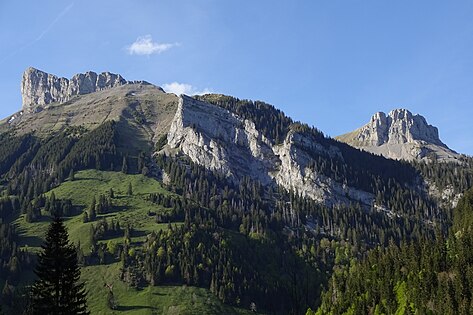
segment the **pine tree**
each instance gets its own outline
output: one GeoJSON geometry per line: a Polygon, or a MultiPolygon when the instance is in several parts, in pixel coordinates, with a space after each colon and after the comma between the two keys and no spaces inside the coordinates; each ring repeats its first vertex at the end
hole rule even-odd
{"type": "Polygon", "coordinates": [[[85,210],[83,213],[83,223],[87,223],[89,221],[89,217],[87,212],[85,210]]]}
{"type": "Polygon", "coordinates": [[[123,159],[122,166],[122,170],[121,168],[122,173],[127,174],[128,172],[128,165],[126,156],[124,156],[123,159]]]}
{"type": "Polygon", "coordinates": [[[68,177],[70,181],[74,181],[75,180],[74,171],[75,170],[71,169],[68,177]]]}
{"type": "Polygon", "coordinates": [[[131,181],[128,186],[127,194],[130,196],[133,195],[132,186],[131,181]]]}
{"type": "Polygon", "coordinates": [[[3,304],[8,305],[10,306],[12,302],[13,292],[8,280],[6,280],[5,283],[4,287],[2,291],[2,300],[3,304]]]}
{"type": "Polygon", "coordinates": [[[89,314],[86,304],[86,295],[84,284],[79,282],[80,276],[80,269],[78,265],[76,248],[70,242],[68,238],[68,234],[61,218],[56,216],[48,229],[45,242],[42,246],[42,251],[38,256],[38,262],[34,272],[38,278],[35,282],[32,288],[32,314],[55,314],[59,315],[74,314],[89,314]]]}
{"type": "Polygon", "coordinates": [[[110,288],[109,291],[107,295],[107,305],[109,309],[113,310],[117,308],[117,305],[115,297],[112,290],[110,288]]]}
{"type": "Polygon", "coordinates": [[[95,195],[92,200],[91,205],[89,207],[88,217],[89,221],[94,221],[96,218],[97,213],[96,210],[96,200],[95,195]]]}

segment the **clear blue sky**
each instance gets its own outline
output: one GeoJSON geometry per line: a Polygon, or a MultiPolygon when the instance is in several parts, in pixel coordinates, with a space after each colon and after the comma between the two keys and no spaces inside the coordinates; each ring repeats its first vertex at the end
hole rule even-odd
{"type": "Polygon", "coordinates": [[[128,80],[145,80],[161,86],[195,92],[210,90],[240,97],[266,101],[282,109],[293,118],[312,124],[331,136],[348,132],[366,123],[374,112],[402,107],[425,116],[430,123],[439,127],[441,139],[456,151],[473,155],[473,1],[309,0],[305,1],[167,0],[80,0],[36,1],[0,0],[0,116],[5,117],[21,108],[20,81],[25,67],[32,66],[66,78],[86,70],[119,72],[128,80]]]}

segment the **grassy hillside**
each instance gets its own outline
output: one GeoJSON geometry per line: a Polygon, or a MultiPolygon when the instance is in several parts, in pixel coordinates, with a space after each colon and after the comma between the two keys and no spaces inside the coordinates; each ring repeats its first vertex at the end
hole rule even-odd
{"type": "MultiPolygon", "coordinates": [[[[90,227],[103,217],[118,220],[122,226],[129,223],[135,231],[131,238],[132,246],[140,244],[145,238],[147,234],[160,229],[166,229],[168,225],[156,223],[153,217],[149,216],[148,211],[158,212],[168,210],[145,199],[150,193],[169,194],[156,180],[140,175],[130,175],[119,172],[111,172],[92,170],[85,170],[75,174],[74,180],[66,181],[58,187],[46,193],[49,197],[53,192],[58,199],[70,199],[75,207],[82,210],[87,209],[93,198],[101,194],[108,195],[111,188],[114,192],[113,205],[114,211],[97,217],[97,221],[84,223],[81,214],[66,218],[66,225],[69,231],[70,239],[76,243],[80,242],[82,249],[86,252],[90,251],[90,227]],[[128,188],[131,183],[133,194],[128,196],[128,188]]],[[[235,309],[222,303],[206,289],[181,286],[160,286],[150,287],[140,290],[129,287],[119,279],[120,271],[120,262],[108,262],[107,264],[89,266],[82,268],[82,278],[86,283],[89,307],[93,314],[244,314],[248,311],[235,309]],[[118,309],[113,311],[108,309],[106,301],[108,289],[104,286],[105,282],[113,285],[113,289],[118,305],[118,309]]],[[[23,215],[13,222],[18,226],[20,233],[20,245],[34,251],[38,250],[49,223],[49,218],[45,217],[39,222],[27,223],[23,215]]],[[[121,237],[106,240],[118,243],[124,242],[121,237]]],[[[32,274],[28,273],[27,278],[31,279],[32,274]]],[[[178,221],[172,224],[180,224],[178,221]]]]}
{"type": "Polygon", "coordinates": [[[142,290],[138,290],[129,287],[124,283],[117,279],[117,275],[119,271],[119,263],[115,263],[108,265],[90,266],[83,269],[83,278],[86,282],[89,293],[88,302],[92,314],[167,314],[171,315],[176,314],[249,314],[249,311],[239,310],[224,304],[206,289],[183,286],[160,286],[148,287],[142,290]],[[104,279],[109,283],[113,283],[113,290],[119,306],[117,310],[111,311],[107,308],[106,304],[107,288],[103,287],[104,279]]]}
{"type": "MultiPolygon", "coordinates": [[[[16,115],[14,120],[8,123],[12,115],[0,121],[0,133],[11,130],[20,135],[35,131],[37,135],[46,135],[54,131],[59,131],[68,126],[79,126],[92,130],[104,122],[112,120],[117,121],[124,119],[131,123],[140,136],[144,136],[147,140],[151,140],[155,131],[159,135],[167,132],[177,107],[178,98],[173,94],[166,94],[159,88],[153,85],[131,84],[88,94],[75,96],[67,102],[59,104],[55,103],[50,104],[40,112],[32,114],[26,113],[22,115],[16,115]]],[[[135,145],[135,142],[127,142],[128,145],[135,145]]]]}
{"type": "MultiPolygon", "coordinates": [[[[104,217],[119,220],[121,225],[131,224],[139,236],[132,238],[133,241],[140,241],[149,233],[167,226],[167,224],[158,224],[148,215],[148,211],[167,211],[144,199],[149,193],[169,194],[156,180],[140,175],[130,175],[117,172],[109,172],[93,170],[85,170],[77,173],[74,180],[66,182],[45,194],[49,197],[53,191],[58,199],[71,199],[74,206],[84,210],[89,206],[93,198],[97,198],[101,194],[108,195],[111,188],[116,196],[113,200],[114,212],[103,215],[98,215],[98,219],[104,217]],[[130,183],[134,194],[129,196],[127,192],[130,183]]],[[[47,218],[39,222],[27,223],[22,216],[15,221],[22,236],[20,246],[38,247],[49,223],[47,218]]],[[[71,240],[76,243],[80,241],[82,247],[86,252],[90,247],[90,239],[88,238],[90,227],[94,222],[83,223],[81,214],[72,217],[66,218],[66,222],[71,240]]]]}
{"type": "Polygon", "coordinates": [[[364,144],[358,140],[357,141],[357,136],[359,132],[359,129],[358,129],[351,132],[341,135],[335,137],[335,139],[339,141],[344,142],[351,145],[357,147],[357,146],[361,146],[364,144]]]}

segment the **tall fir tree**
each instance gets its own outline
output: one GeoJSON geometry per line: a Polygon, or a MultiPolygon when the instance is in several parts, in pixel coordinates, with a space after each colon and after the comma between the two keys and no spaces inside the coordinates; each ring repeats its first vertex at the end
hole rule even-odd
{"type": "Polygon", "coordinates": [[[132,185],[130,181],[129,183],[127,191],[127,193],[129,196],[133,195],[132,185]]]}
{"type": "Polygon", "coordinates": [[[68,234],[62,219],[56,215],[48,230],[45,242],[42,246],[42,251],[38,256],[38,260],[35,272],[38,278],[33,285],[31,293],[32,305],[32,314],[45,314],[64,315],[89,314],[86,303],[86,292],[84,287],[84,283],[79,282],[80,276],[80,269],[78,265],[76,248],[70,242],[68,238],[68,234]]]}
{"type": "MultiPolygon", "coordinates": [[[[11,286],[8,281],[9,280],[6,280],[2,292],[2,302],[3,304],[11,306],[12,301],[13,293],[11,286]]],[[[1,311],[0,313],[1,315],[1,311]]]]}
{"type": "Polygon", "coordinates": [[[127,158],[125,155],[123,158],[122,166],[122,170],[121,168],[122,173],[127,174],[128,172],[128,165],[127,158]]]}

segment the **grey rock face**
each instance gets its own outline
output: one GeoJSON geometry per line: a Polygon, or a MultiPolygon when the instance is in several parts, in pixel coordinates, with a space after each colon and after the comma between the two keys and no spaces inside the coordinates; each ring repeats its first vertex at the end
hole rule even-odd
{"type": "Polygon", "coordinates": [[[105,72],[98,74],[91,71],[84,73],[74,75],[71,79],[61,78],[31,67],[26,69],[23,75],[21,85],[22,102],[23,104],[22,109],[26,112],[35,112],[39,111],[45,106],[51,103],[58,102],[60,103],[68,101],[73,96],[87,94],[119,86],[130,83],[138,83],[126,81],[121,75],[105,72]]]}
{"type": "Polygon", "coordinates": [[[459,155],[448,147],[440,140],[438,130],[435,126],[429,125],[424,117],[420,115],[414,115],[409,111],[405,109],[395,109],[387,115],[382,112],[375,113],[371,118],[370,122],[358,129],[350,133],[337,137],[337,139],[370,152],[382,155],[389,158],[411,160],[415,159],[420,160],[428,158],[436,158],[439,160],[456,160],[459,155]]]}
{"type": "Polygon", "coordinates": [[[314,139],[305,135],[292,131],[290,131],[283,143],[272,148],[280,160],[280,166],[274,177],[277,184],[289,190],[297,191],[303,195],[319,202],[327,204],[346,203],[355,200],[367,205],[371,205],[374,197],[372,194],[358,190],[343,184],[337,182],[330,178],[311,169],[308,165],[312,159],[313,152],[317,152],[322,155],[326,155],[343,160],[343,156],[337,147],[333,146],[326,148],[321,145],[314,139]]]}
{"type": "Polygon", "coordinates": [[[168,146],[173,149],[178,149],[196,163],[224,174],[229,177],[238,177],[250,174],[265,183],[271,181],[268,172],[275,160],[270,141],[256,129],[254,123],[248,120],[244,120],[226,110],[216,106],[201,102],[186,96],[181,96],[176,114],[170,128],[168,135],[168,146]]]}
{"type": "Polygon", "coordinates": [[[399,144],[410,143],[416,141],[422,141],[446,147],[447,146],[440,141],[437,128],[427,123],[424,117],[418,115],[414,115],[409,111],[405,109],[395,109],[387,115],[383,112],[379,112],[373,115],[369,123],[360,129],[358,139],[360,145],[367,146],[389,144],[399,144]]]}
{"type": "Polygon", "coordinates": [[[199,101],[186,96],[181,96],[176,114],[170,128],[168,135],[168,146],[170,150],[186,155],[194,162],[205,167],[219,172],[236,180],[244,176],[248,176],[258,180],[265,184],[275,183],[289,190],[295,191],[314,200],[327,204],[345,203],[351,200],[357,200],[369,205],[374,198],[371,194],[348,187],[310,169],[311,152],[319,152],[343,158],[337,147],[325,148],[312,138],[291,130],[282,144],[275,145],[260,132],[252,121],[244,119],[220,107],[199,101]]]}

